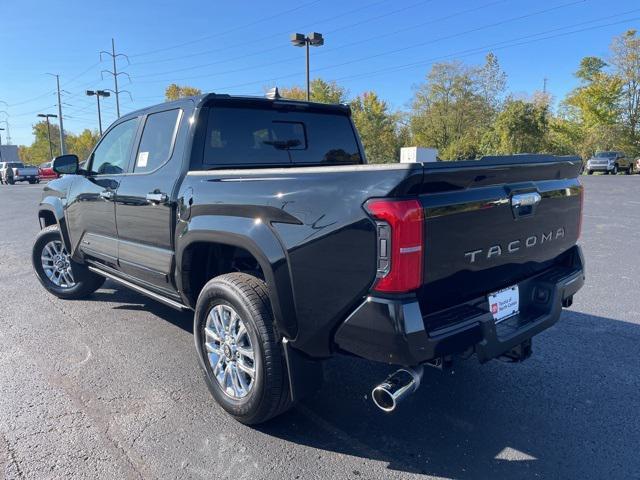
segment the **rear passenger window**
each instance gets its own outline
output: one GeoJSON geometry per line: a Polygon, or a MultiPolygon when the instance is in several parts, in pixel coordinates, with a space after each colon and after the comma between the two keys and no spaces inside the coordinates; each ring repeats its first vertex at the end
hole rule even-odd
{"type": "Polygon", "coordinates": [[[171,156],[179,121],[181,110],[177,109],[173,109],[148,115],[146,121],[142,135],[134,167],[134,172],[140,173],[154,170],[166,162],[171,156]]]}
{"type": "Polygon", "coordinates": [[[339,111],[332,111],[307,109],[277,108],[271,106],[237,105],[214,105],[209,112],[206,142],[204,152],[204,163],[210,165],[232,166],[306,164],[347,164],[362,163],[357,141],[348,116],[339,111]]]}

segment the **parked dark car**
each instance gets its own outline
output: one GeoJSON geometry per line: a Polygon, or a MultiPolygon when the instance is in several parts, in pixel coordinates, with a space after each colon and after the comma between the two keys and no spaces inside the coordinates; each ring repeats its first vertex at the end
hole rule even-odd
{"type": "Polygon", "coordinates": [[[584,282],[582,253],[576,242],[580,236],[583,189],[577,178],[580,166],[579,158],[530,155],[486,158],[476,161],[368,165],[348,107],[270,98],[248,98],[209,94],[147,108],[121,117],[107,130],[82,170],[74,154],[55,158],[53,168],[64,176],[46,185],[38,214],[42,228],[33,246],[33,267],[46,290],[62,298],[82,298],[97,290],[107,278],[174,308],[194,311],[194,342],[207,385],[219,404],[242,423],[255,424],[279,415],[322,382],[322,360],[339,353],[399,366],[399,370],[373,389],[372,398],[386,412],[418,387],[425,366],[447,368],[455,358],[475,356],[481,363],[496,358],[518,363],[532,353],[532,337],[556,323],[584,282]]]}
{"type": "Polygon", "coordinates": [[[594,157],[590,158],[587,162],[586,169],[588,176],[596,172],[602,172],[608,174],[616,174],[621,171],[630,174],[634,173],[634,162],[626,157],[624,153],[619,151],[606,151],[602,152],[597,152],[594,157]]]}

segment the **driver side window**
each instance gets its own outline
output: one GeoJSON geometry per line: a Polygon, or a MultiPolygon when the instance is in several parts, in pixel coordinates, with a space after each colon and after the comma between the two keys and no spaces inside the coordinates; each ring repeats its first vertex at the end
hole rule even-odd
{"type": "Polygon", "coordinates": [[[137,117],[123,122],[116,126],[106,134],[94,152],[91,167],[91,173],[99,175],[104,174],[111,175],[125,173],[128,166],[131,154],[132,144],[134,140],[137,128],[137,117]]]}

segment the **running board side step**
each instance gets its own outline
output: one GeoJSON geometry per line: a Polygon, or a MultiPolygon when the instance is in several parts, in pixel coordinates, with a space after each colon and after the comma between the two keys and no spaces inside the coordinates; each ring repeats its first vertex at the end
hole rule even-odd
{"type": "Polygon", "coordinates": [[[88,266],[88,269],[92,272],[114,281],[128,288],[151,298],[168,306],[181,311],[184,310],[189,310],[190,308],[181,303],[163,296],[131,282],[93,266],[88,266]]]}

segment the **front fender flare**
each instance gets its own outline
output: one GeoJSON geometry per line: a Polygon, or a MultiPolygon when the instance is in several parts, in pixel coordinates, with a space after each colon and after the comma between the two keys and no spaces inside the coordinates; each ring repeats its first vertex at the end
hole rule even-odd
{"type": "MultiPolygon", "coordinates": [[[[294,339],[297,334],[297,325],[294,300],[286,253],[276,235],[268,223],[251,218],[210,215],[203,215],[190,218],[189,223],[179,222],[176,238],[176,271],[175,280],[179,291],[184,292],[182,277],[182,266],[187,248],[195,243],[215,243],[240,247],[246,250],[256,258],[265,276],[276,325],[282,334],[289,339],[294,339]]],[[[191,303],[183,292],[183,300],[186,304],[191,303]]]]}
{"type": "Polygon", "coordinates": [[[40,202],[38,216],[40,220],[42,217],[41,212],[50,212],[53,216],[59,228],[63,243],[68,252],[71,252],[71,243],[66,222],[64,215],[64,206],[61,199],[57,197],[50,196],[46,197],[40,202]]]}

